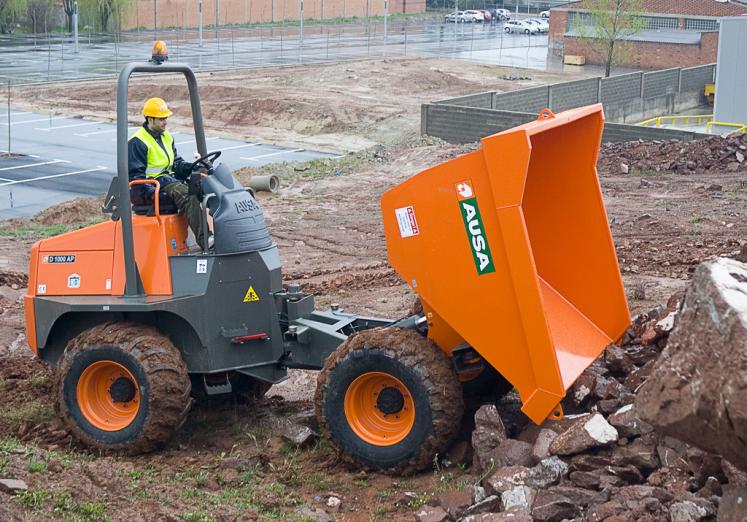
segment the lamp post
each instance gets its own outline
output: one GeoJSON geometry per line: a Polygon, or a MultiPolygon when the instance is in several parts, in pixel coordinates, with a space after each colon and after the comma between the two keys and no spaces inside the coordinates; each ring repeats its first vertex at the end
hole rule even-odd
{"type": "Polygon", "coordinates": [[[199,48],[203,47],[203,0],[198,0],[198,28],[199,48]]]}
{"type": "Polygon", "coordinates": [[[78,52],[78,45],[79,41],[78,36],[78,4],[76,0],[73,5],[73,12],[72,19],[73,23],[74,41],[74,53],[77,54],[78,52]]]}

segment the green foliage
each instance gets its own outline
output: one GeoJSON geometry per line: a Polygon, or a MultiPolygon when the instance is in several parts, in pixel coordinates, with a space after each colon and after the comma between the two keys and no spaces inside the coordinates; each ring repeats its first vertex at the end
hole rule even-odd
{"type": "Polygon", "coordinates": [[[126,17],[130,10],[134,8],[136,0],[79,0],[79,9],[80,23],[84,26],[89,26],[95,31],[114,31],[119,32],[121,29],[122,22],[126,17]]]}
{"type": "Polygon", "coordinates": [[[100,502],[82,501],[78,501],[72,498],[68,492],[63,491],[55,494],[55,505],[53,509],[54,514],[58,516],[63,516],[66,520],[95,521],[111,520],[106,514],[106,505],[100,502]]]}
{"type": "Polygon", "coordinates": [[[27,0],[0,0],[0,33],[5,34],[12,32],[15,21],[22,15],[26,8],[27,4],[27,0]]]}
{"type": "Polygon", "coordinates": [[[0,222],[0,238],[12,238],[36,240],[51,237],[75,230],[83,228],[97,223],[102,221],[107,217],[102,215],[102,217],[96,217],[84,222],[71,223],[67,224],[57,224],[47,225],[29,221],[19,224],[13,221],[0,222]]]}
{"type": "Polygon", "coordinates": [[[580,36],[583,42],[596,54],[600,57],[605,65],[605,77],[609,76],[613,65],[620,63],[628,52],[623,42],[646,27],[646,22],[640,15],[643,9],[643,0],[582,0],[582,8],[588,11],[576,17],[574,29],[580,36]]]}
{"type": "Polygon", "coordinates": [[[37,490],[35,491],[25,491],[18,494],[13,497],[14,500],[29,509],[36,510],[40,508],[52,497],[51,493],[44,490],[37,490]]]}
{"type": "Polygon", "coordinates": [[[43,462],[32,459],[28,463],[28,471],[32,473],[36,473],[44,471],[46,468],[46,464],[43,462]]]}

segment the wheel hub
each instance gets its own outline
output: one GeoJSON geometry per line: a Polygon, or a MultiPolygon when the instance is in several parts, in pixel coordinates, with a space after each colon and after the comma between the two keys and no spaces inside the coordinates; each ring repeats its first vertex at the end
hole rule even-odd
{"type": "Polygon", "coordinates": [[[388,386],[379,392],[376,404],[376,408],[386,415],[398,413],[404,408],[404,396],[398,388],[392,386],[388,386]]]}
{"type": "Polygon", "coordinates": [[[97,429],[111,432],[123,429],[130,425],[136,418],[139,410],[140,400],[140,391],[136,380],[132,373],[123,365],[117,362],[109,360],[101,360],[93,363],[84,370],[79,377],[76,389],[77,403],[84,418],[97,429]]]}
{"type": "Polygon", "coordinates": [[[136,387],[132,381],[125,377],[118,377],[109,388],[109,394],[113,401],[123,403],[132,401],[136,395],[136,387]]]}
{"type": "Polygon", "coordinates": [[[391,446],[405,439],[412,430],[415,420],[415,406],[411,391],[398,378],[383,372],[368,372],[359,376],[349,385],[344,398],[344,410],[346,419],[352,431],[365,442],[378,446],[391,446]]]}

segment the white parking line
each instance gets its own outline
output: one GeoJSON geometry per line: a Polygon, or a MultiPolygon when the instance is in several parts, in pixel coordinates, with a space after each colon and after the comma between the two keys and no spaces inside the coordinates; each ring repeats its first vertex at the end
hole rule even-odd
{"type": "MultiPolygon", "coordinates": [[[[177,142],[174,143],[174,145],[180,145],[192,143],[195,143],[195,141],[193,138],[192,140],[177,142]]],[[[205,139],[207,140],[205,141],[209,141],[214,140],[219,138],[217,137],[209,137],[205,139]]],[[[222,149],[220,150],[224,150],[226,149],[222,149]]]]}
{"type": "Polygon", "coordinates": [[[220,149],[222,151],[234,150],[237,149],[246,148],[258,146],[261,145],[258,143],[248,143],[250,144],[245,144],[236,146],[228,147],[220,149]]]}
{"type": "MultiPolygon", "coordinates": [[[[97,131],[93,132],[83,133],[74,133],[75,136],[82,137],[88,137],[94,135],[109,133],[115,132],[117,131],[116,127],[110,129],[97,131]]],[[[140,128],[138,127],[128,127],[128,132],[140,128]]]]}
{"type": "Polygon", "coordinates": [[[259,159],[278,155],[287,154],[304,151],[306,149],[298,148],[300,149],[286,150],[273,153],[265,154],[252,157],[241,157],[240,159],[251,161],[255,161],[259,159]]]}
{"type": "Polygon", "coordinates": [[[23,180],[17,180],[11,181],[4,183],[0,183],[0,187],[11,185],[27,183],[55,178],[80,174],[100,171],[107,170],[107,167],[101,166],[97,166],[96,168],[72,172],[53,175],[45,176],[23,180]]]}
{"type": "Polygon", "coordinates": [[[11,167],[0,168],[0,171],[4,171],[20,169],[33,167],[52,164],[59,163],[71,163],[71,161],[56,159],[54,160],[32,164],[28,164],[11,167]]]}
{"type": "MultiPolygon", "coordinates": [[[[35,123],[52,121],[64,119],[71,119],[64,117],[54,117],[50,118],[44,118],[31,120],[27,120],[18,122],[11,122],[10,125],[18,125],[29,123],[35,123]]],[[[9,125],[7,122],[0,122],[0,125],[5,126],[9,125]]]]}
{"type": "Polygon", "coordinates": [[[87,123],[74,124],[54,127],[42,128],[35,128],[35,130],[40,131],[50,132],[54,130],[70,128],[77,127],[95,125],[101,124],[101,122],[85,122],[87,123]]]}

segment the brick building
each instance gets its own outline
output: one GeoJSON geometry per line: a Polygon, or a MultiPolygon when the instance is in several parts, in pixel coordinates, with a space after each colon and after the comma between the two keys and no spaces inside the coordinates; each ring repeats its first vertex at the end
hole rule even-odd
{"type": "MultiPolygon", "coordinates": [[[[624,60],[619,66],[644,69],[663,69],[673,67],[687,67],[716,62],[717,57],[719,17],[747,15],[747,1],[687,0],[643,0],[643,17],[645,24],[644,29],[628,39],[624,60]]],[[[583,55],[588,63],[602,63],[601,59],[584,42],[577,31],[579,23],[583,24],[588,15],[580,2],[572,2],[551,10],[549,38],[550,52],[557,56],[570,55],[583,55]]]]}
{"type": "MultiPolygon", "coordinates": [[[[206,26],[216,24],[216,10],[219,25],[295,20],[299,18],[300,0],[203,0],[203,22],[206,26]]],[[[157,10],[158,26],[162,28],[173,27],[196,27],[198,23],[198,0],[137,0],[136,7],[123,24],[123,28],[130,29],[139,27],[153,28],[154,2],[157,1],[157,10]]],[[[342,17],[382,16],[384,12],[384,0],[304,0],[304,19],[328,19],[342,17]]],[[[425,0],[389,0],[389,14],[425,12],[425,0]]]]}

